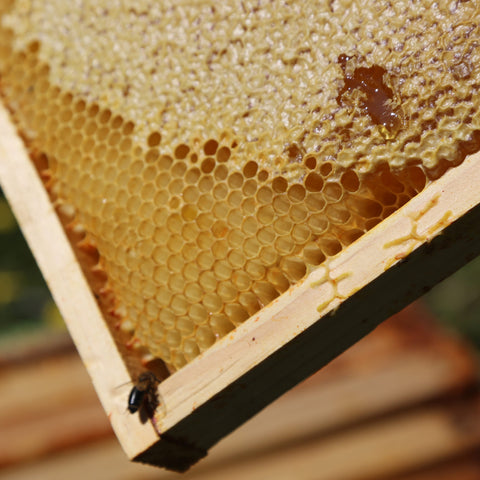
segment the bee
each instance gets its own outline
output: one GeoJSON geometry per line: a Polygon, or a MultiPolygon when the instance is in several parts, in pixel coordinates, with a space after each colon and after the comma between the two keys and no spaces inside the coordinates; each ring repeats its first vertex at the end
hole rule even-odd
{"type": "Polygon", "coordinates": [[[148,410],[149,417],[153,413],[158,404],[158,400],[156,396],[156,385],[160,382],[153,372],[147,371],[140,374],[136,383],[129,393],[128,402],[128,411],[133,414],[137,412],[144,404],[148,410]]]}

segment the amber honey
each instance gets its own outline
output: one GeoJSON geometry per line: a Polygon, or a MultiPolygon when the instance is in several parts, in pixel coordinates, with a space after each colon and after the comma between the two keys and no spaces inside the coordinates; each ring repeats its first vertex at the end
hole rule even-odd
{"type": "Polygon", "coordinates": [[[386,69],[378,65],[373,65],[370,67],[356,67],[353,71],[347,72],[347,62],[352,61],[352,58],[342,54],[337,58],[344,75],[344,87],[340,90],[337,100],[339,104],[344,103],[344,96],[347,92],[351,95],[354,92],[362,92],[362,97],[360,103],[362,113],[366,113],[371,118],[372,122],[380,126],[381,130],[385,137],[389,140],[393,139],[403,125],[403,115],[400,107],[395,105],[395,100],[393,91],[386,83],[386,79],[387,73],[386,69]]]}
{"type": "Polygon", "coordinates": [[[173,370],[181,367],[392,213],[434,180],[480,146],[479,87],[480,83],[479,10],[474,2],[356,2],[296,2],[286,5],[229,2],[188,4],[142,1],[116,3],[8,0],[0,5],[0,92],[44,180],[52,200],[77,247],[89,251],[98,283],[93,286],[118,328],[128,333],[130,345],[146,356],[162,358],[173,370]]]}

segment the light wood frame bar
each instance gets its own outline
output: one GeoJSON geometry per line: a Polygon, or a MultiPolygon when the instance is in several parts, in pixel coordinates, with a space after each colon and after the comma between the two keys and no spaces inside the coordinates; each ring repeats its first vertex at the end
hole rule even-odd
{"type": "Polygon", "coordinates": [[[119,440],[130,459],[181,471],[186,469],[206,454],[210,447],[286,391],[322,367],[389,317],[480,253],[480,154],[473,155],[430,185],[404,206],[336,256],[332,258],[186,366],[169,377],[158,385],[159,406],[152,421],[142,422],[138,415],[130,415],[125,407],[132,380],[125,363],[114,341],[43,185],[5,109],[0,107],[0,183],[57,303],[119,440]]]}

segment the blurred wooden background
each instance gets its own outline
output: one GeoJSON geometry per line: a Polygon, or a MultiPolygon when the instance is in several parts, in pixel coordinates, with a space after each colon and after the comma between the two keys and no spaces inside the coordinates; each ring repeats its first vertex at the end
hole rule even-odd
{"type": "MultiPolygon", "coordinates": [[[[182,476],[187,479],[254,479],[379,480],[480,479],[480,395],[478,391],[476,358],[469,346],[439,329],[424,307],[417,303],[395,316],[324,369],[287,394],[212,449],[208,457],[182,476]]],[[[147,466],[129,463],[118,445],[85,371],[66,334],[54,335],[23,350],[0,355],[0,479],[16,480],[98,478],[117,480],[172,479],[180,475],[147,466]]]]}

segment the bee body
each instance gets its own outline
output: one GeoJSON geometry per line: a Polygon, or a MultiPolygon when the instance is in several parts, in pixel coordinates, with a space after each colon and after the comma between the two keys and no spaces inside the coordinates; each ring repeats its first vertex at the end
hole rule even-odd
{"type": "Polygon", "coordinates": [[[140,374],[135,385],[130,392],[128,399],[128,411],[133,414],[137,412],[142,406],[147,399],[149,410],[154,410],[157,403],[156,401],[155,388],[159,381],[155,375],[152,372],[148,371],[140,374]]]}

